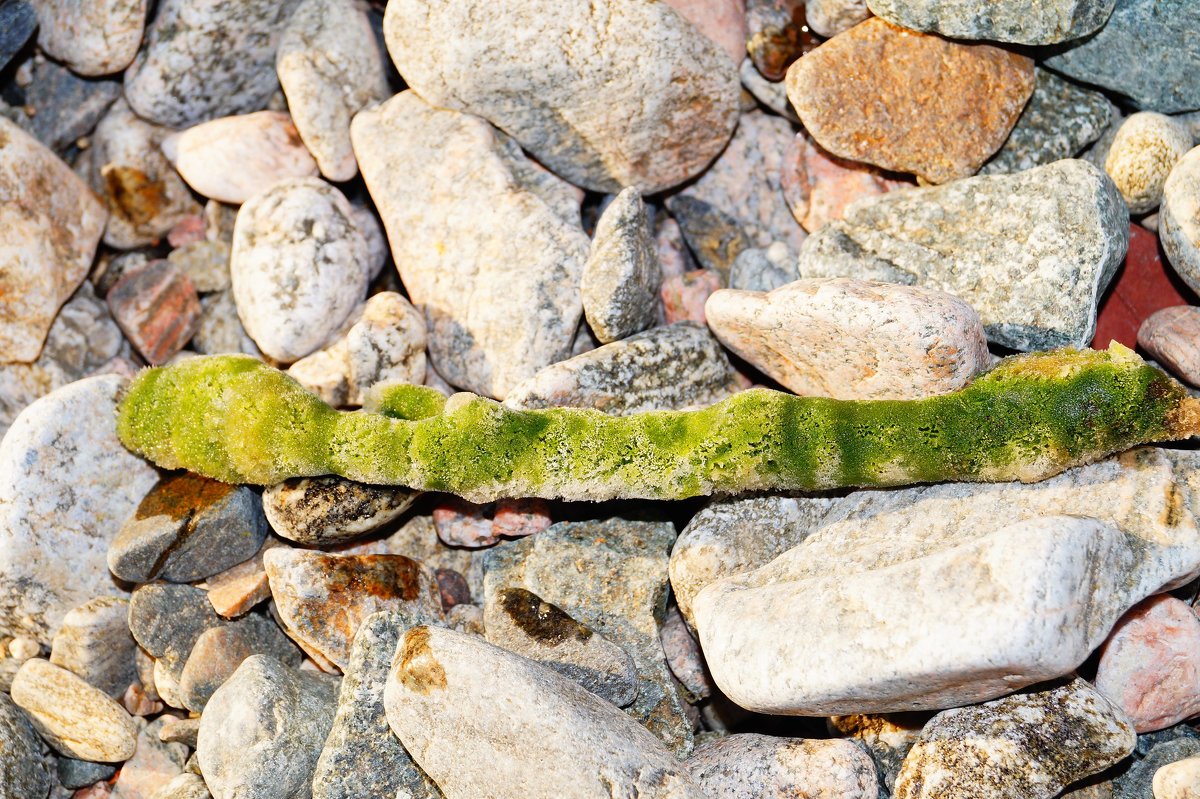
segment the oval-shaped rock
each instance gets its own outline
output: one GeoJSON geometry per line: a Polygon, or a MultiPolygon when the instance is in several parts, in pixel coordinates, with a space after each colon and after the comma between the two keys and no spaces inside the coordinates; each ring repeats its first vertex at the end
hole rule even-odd
{"type": "Polygon", "coordinates": [[[647,195],[677,184],[700,172],[721,151],[737,122],[740,87],[736,64],[714,43],[663,3],[631,3],[608,0],[545,0],[499,5],[478,0],[431,4],[421,0],[389,2],[384,24],[388,50],[407,83],[429,103],[482,116],[512,136],[539,161],[574,184],[597,191],[612,192],[634,185],[647,195]]]}
{"type": "Polygon", "coordinates": [[[353,219],[350,204],[338,190],[316,178],[283,180],[247,202],[238,212],[231,257],[232,291],[242,323],[261,350],[276,360],[291,363],[320,347],[363,299],[366,290],[368,258],[366,243],[353,219]]]}
{"type": "Polygon", "coordinates": [[[411,628],[402,636],[384,692],[387,721],[416,761],[450,799],[465,799],[486,796],[496,799],[606,799],[624,795],[660,799],[699,799],[705,795],[684,768],[656,737],[612,705],[546,667],[491,645],[475,636],[435,627],[419,626],[411,628]]]}
{"type": "Polygon", "coordinates": [[[1131,214],[1147,213],[1158,206],[1162,197],[1164,185],[1172,168],[1193,146],[1191,133],[1185,125],[1165,115],[1151,112],[1140,112],[1130,116],[1121,123],[1109,148],[1104,167],[1122,194],[1131,214]]]}
{"type": "Polygon", "coordinates": [[[103,375],[74,382],[33,403],[17,419],[0,444],[0,597],[0,635],[27,635],[48,644],[67,611],[97,596],[118,594],[104,558],[109,541],[157,479],[155,468],[127,451],[117,438],[114,424],[117,396],[127,380],[116,375],[103,375]]]}
{"type": "Polygon", "coordinates": [[[1046,2],[1029,2],[1025,0],[989,0],[985,3],[965,3],[958,0],[867,0],[867,5],[874,14],[896,25],[915,30],[938,33],[951,38],[991,40],[1029,45],[1051,44],[1084,37],[1102,27],[1113,10],[1115,0],[1050,0],[1046,2]]]}
{"type": "Polygon", "coordinates": [[[142,0],[40,0],[34,6],[38,14],[39,26],[38,44],[46,54],[66,64],[77,74],[88,76],[106,75],[123,70],[134,60],[141,42],[146,19],[147,2],[142,0]]]}
{"type": "Polygon", "coordinates": [[[654,323],[657,309],[657,298],[662,275],[644,204],[636,189],[627,188],[618,195],[600,217],[581,279],[581,289],[583,308],[588,324],[602,343],[610,343],[646,329],[654,323]]]}
{"type": "Polygon", "coordinates": [[[777,381],[801,396],[824,396],[839,399],[911,399],[958,390],[992,362],[979,316],[966,302],[944,292],[917,287],[838,278],[822,280],[799,280],[768,293],[724,289],[716,292],[706,301],[705,314],[712,331],[726,346],[777,381]]]}
{"type": "Polygon", "coordinates": [[[1137,333],[1137,345],[1144,349],[1157,361],[1178,377],[1194,386],[1200,385],[1200,307],[1188,306],[1174,306],[1154,312],[1143,322],[1137,333]]]}
{"type": "Polygon", "coordinates": [[[1182,279],[1195,291],[1200,291],[1200,147],[1196,147],[1184,155],[1173,167],[1164,185],[1162,201],[1159,214],[1159,230],[1161,244],[1172,266],[1182,279]]]}
{"type": "Polygon", "coordinates": [[[793,64],[787,75],[788,95],[806,128],[823,148],[838,156],[920,176],[931,183],[942,183],[972,175],[1004,143],[1034,88],[1034,68],[1032,59],[985,44],[968,45],[899,28],[873,17],[830,40],[793,64]]]}
{"type": "Polygon", "coordinates": [[[118,762],[130,758],[136,750],[137,728],[128,713],[114,700],[69,671],[40,658],[32,658],[21,665],[12,684],[11,695],[14,702],[27,712],[35,728],[52,747],[63,755],[89,761],[118,762]]]}
{"type": "Polygon", "coordinates": [[[273,530],[282,537],[301,544],[316,546],[330,546],[358,538],[401,516],[412,504],[419,494],[403,487],[369,485],[334,476],[297,478],[266,488],[263,493],[263,508],[273,530]]]}

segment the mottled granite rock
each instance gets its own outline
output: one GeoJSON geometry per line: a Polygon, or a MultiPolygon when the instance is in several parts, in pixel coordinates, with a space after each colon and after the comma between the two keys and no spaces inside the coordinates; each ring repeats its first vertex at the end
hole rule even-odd
{"type": "Polygon", "coordinates": [[[1114,10],[1102,28],[1094,35],[1068,44],[1057,54],[1045,60],[1045,65],[1072,78],[1126,95],[1142,108],[1167,113],[1200,109],[1200,54],[1194,46],[1194,34],[1200,22],[1200,7],[1188,0],[1117,0],[1114,10]]]}
{"type": "Polygon", "coordinates": [[[745,47],[747,32],[744,0],[666,0],[667,4],[725,51],[736,64],[745,56],[745,47]]]}
{"type": "Polygon", "coordinates": [[[207,629],[196,639],[179,679],[179,694],[185,708],[197,712],[202,711],[214,692],[233,675],[237,668],[246,658],[259,654],[268,655],[291,667],[299,667],[303,658],[302,653],[270,617],[252,613],[221,626],[207,629]]]}
{"type": "Polygon", "coordinates": [[[163,0],[147,32],[144,47],[125,74],[125,97],[139,116],[156,123],[175,127],[186,127],[218,117],[261,110],[279,85],[275,70],[275,50],[285,22],[298,4],[297,0],[249,0],[232,4],[217,0],[163,0]]]}
{"type": "MultiPolygon", "coordinates": [[[[180,244],[168,254],[167,259],[178,271],[187,276],[199,294],[205,294],[227,291],[230,287],[230,269],[229,265],[230,247],[225,242],[201,240],[180,244]]],[[[192,215],[188,220],[196,220],[192,215]]]]}
{"type": "Polygon", "coordinates": [[[951,0],[866,0],[867,5],[874,14],[896,25],[914,30],[937,33],[951,38],[997,41],[1028,45],[1053,44],[1082,38],[1102,28],[1112,11],[1116,0],[992,0],[983,4],[951,0]]]}
{"type": "Polygon", "coordinates": [[[1151,112],[1140,112],[1131,115],[1121,123],[1108,149],[1104,167],[1122,194],[1131,214],[1142,214],[1156,209],[1162,197],[1164,184],[1172,168],[1192,147],[1193,141],[1190,131],[1181,123],[1165,115],[1151,112]]]}
{"type": "Polygon", "coordinates": [[[240,204],[265,191],[279,181],[289,178],[312,177],[318,175],[318,166],[302,141],[290,115],[284,111],[267,110],[241,115],[223,117],[199,124],[166,138],[162,143],[162,150],[183,179],[198,193],[221,202],[240,204]]]}
{"type": "Polygon", "coordinates": [[[1200,620],[1187,603],[1164,594],[1145,599],[1121,618],[1100,651],[1095,680],[1096,689],[1125,712],[1139,733],[1164,729],[1200,713],[1200,620]]]}
{"type": "Polygon", "coordinates": [[[867,164],[836,157],[825,151],[805,133],[796,134],[785,155],[781,175],[781,191],[795,218],[806,231],[813,234],[831,220],[842,218],[848,206],[858,201],[912,185],[888,177],[880,170],[867,164]]]}
{"type": "Polygon", "coordinates": [[[543,0],[502,7],[476,0],[433,6],[421,0],[399,0],[388,5],[383,26],[389,52],[409,86],[432,104],[481,116],[509,134],[544,165],[575,184],[592,190],[614,192],[631,185],[648,194],[676,185],[700,172],[723,148],[737,121],[739,85],[736,64],[715,44],[663,3],[620,3],[609,0],[543,0]],[[486,50],[493,55],[483,60],[475,55],[486,50]]]}
{"type": "Polygon", "coordinates": [[[1126,254],[1129,232],[1126,207],[1109,177],[1083,160],[1065,160],[1009,176],[982,176],[939,187],[905,191],[851,205],[843,219],[831,222],[806,240],[800,251],[800,272],[803,277],[847,276],[935,288],[961,297],[980,313],[989,341],[1022,350],[1040,350],[1063,346],[1087,346],[1095,329],[1097,302],[1126,254]]]}
{"type": "Polygon", "coordinates": [[[634,701],[638,692],[637,677],[632,660],[624,650],[588,626],[577,621],[561,609],[523,588],[503,588],[484,607],[484,624],[488,642],[545,665],[619,707],[626,707],[634,701]]]}
{"type": "Polygon", "coordinates": [[[104,762],[116,762],[128,759],[135,751],[137,731],[132,718],[117,702],[76,675],[41,658],[32,658],[23,663],[17,673],[11,688],[12,701],[28,714],[31,723],[41,736],[59,753],[80,759],[104,762]]]}
{"type": "Polygon", "coordinates": [[[331,729],[340,680],[334,676],[290,668],[267,655],[257,655],[244,660],[232,677],[214,693],[202,715],[196,756],[206,782],[215,799],[270,799],[283,796],[303,799],[309,796],[314,769],[325,739],[331,729]]]}
{"type": "Polygon", "coordinates": [[[751,571],[768,563],[804,540],[828,513],[833,500],[825,497],[791,497],[770,496],[713,500],[693,517],[675,542],[669,562],[670,583],[681,613],[686,621],[695,627],[691,604],[701,589],[720,579],[751,571]]]}
{"type": "Polygon", "coordinates": [[[128,452],[117,439],[113,423],[118,394],[127,381],[119,376],[107,375],[84,379],[56,390],[31,405],[19,416],[0,443],[0,636],[25,635],[48,644],[68,611],[97,596],[118,594],[104,558],[109,541],[158,478],[154,467],[128,452]]]}
{"type": "Polygon", "coordinates": [[[524,408],[569,407],[590,407],[615,415],[625,415],[648,410],[677,409],[710,405],[735,393],[739,388],[732,367],[717,341],[707,329],[693,323],[683,322],[652,329],[547,367],[513,389],[505,403],[510,406],[524,408]]]}
{"type": "Polygon", "coordinates": [[[191,344],[198,353],[211,354],[242,353],[262,357],[260,350],[247,333],[238,315],[232,291],[227,290],[211,294],[201,298],[201,316],[191,344]]]}
{"type": "Polygon", "coordinates": [[[424,378],[427,368],[425,351],[427,342],[424,316],[400,294],[391,291],[374,294],[346,319],[347,331],[326,347],[294,363],[287,372],[331,405],[362,405],[368,388],[381,381],[396,381],[420,384],[424,378]]]}
{"type": "Polygon", "coordinates": [[[685,188],[683,193],[698,198],[731,215],[745,232],[754,246],[764,247],[775,241],[782,241],[794,249],[798,248],[805,235],[790,212],[781,192],[781,177],[785,162],[785,154],[795,134],[794,126],[785,119],[758,110],[741,114],[734,136],[720,155],[699,179],[685,188]]]}
{"type": "Polygon", "coordinates": [[[38,45],[47,54],[64,63],[79,75],[94,76],[111,74],[125,69],[133,60],[141,43],[147,8],[146,0],[38,0],[35,4],[39,25],[38,45]]]}
{"type": "Polygon", "coordinates": [[[1086,89],[1062,78],[1050,71],[1038,68],[1035,72],[1035,83],[1033,93],[1004,144],[980,170],[980,174],[1008,174],[1076,156],[1088,145],[1100,138],[1119,112],[1102,93],[1086,89]]]}
{"type": "Polygon", "coordinates": [[[1155,312],[1143,322],[1137,333],[1137,344],[1154,359],[1178,377],[1194,386],[1200,385],[1200,308],[1189,306],[1173,306],[1155,312]]]}
{"type": "Polygon", "coordinates": [[[239,315],[248,333],[263,352],[281,362],[293,362],[319,348],[365,297],[367,280],[367,250],[365,241],[353,219],[349,202],[336,188],[314,177],[280,180],[242,206],[238,214],[231,256],[232,291],[239,315]]]}
{"type": "Polygon", "coordinates": [[[373,613],[386,610],[404,611],[421,622],[442,620],[442,612],[436,579],[431,569],[416,560],[400,555],[331,555],[318,551],[278,548],[265,553],[264,559],[273,597],[287,632],[318,663],[326,661],[343,670],[349,661],[353,639],[362,621],[373,613]]]}
{"type": "Polygon", "coordinates": [[[268,528],[258,495],[245,486],[234,486],[189,473],[166,477],[148,493],[111,543],[108,554],[109,568],[115,575],[128,582],[141,583],[162,579],[172,582],[193,582],[221,572],[254,556],[264,541],[268,528]]]}
{"type": "Polygon", "coordinates": [[[40,799],[49,793],[52,783],[52,776],[42,756],[42,744],[28,717],[6,694],[0,692],[0,799],[40,799]]]}
{"type": "Polygon", "coordinates": [[[385,685],[399,641],[415,620],[409,614],[394,612],[381,612],[366,617],[356,634],[339,692],[334,720],[316,765],[312,781],[313,799],[368,799],[372,797],[408,797],[412,799],[440,799],[442,793],[416,764],[388,725],[384,704],[385,685]]]}
{"type": "Polygon", "coordinates": [[[780,738],[757,734],[734,734],[711,741],[699,747],[685,763],[708,796],[726,799],[788,799],[792,797],[839,797],[843,799],[877,799],[879,793],[874,765],[867,753],[847,740],[807,740],[796,738],[780,738]]]}
{"type": "Polygon", "coordinates": [[[817,48],[788,69],[788,94],[803,123],[819,144],[834,155],[920,176],[931,183],[943,183],[972,175],[1004,142],[1035,87],[1032,59],[985,44],[968,45],[900,29],[876,17],[861,23],[817,48]]]}
{"type": "Polygon", "coordinates": [[[163,141],[173,133],[172,129],[152,124],[137,117],[124,99],[120,99],[109,108],[91,136],[91,183],[101,194],[110,212],[104,234],[105,244],[118,249],[130,249],[149,245],[160,239],[182,220],[200,209],[184,182],[160,149],[163,141]]]}
{"type": "Polygon", "coordinates": [[[1159,235],[1162,247],[1176,273],[1195,291],[1200,290],[1200,147],[1196,147],[1183,156],[1174,166],[1164,185],[1162,202],[1159,213],[1160,223],[1159,235]]]}
{"type": "Polygon", "coordinates": [[[638,191],[631,187],[621,191],[600,217],[581,277],[581,293],[583,309],[588,324],[601,343],[608,343],[624,338],[653,326],[656,317],[658,293],[662,275],[645,206],[638,191]]]}
{"type": "Polygon", "coordinates": [[[711,673],[724,692],[742,707],[763,712],[814,715],[932,709],[986,700],[1072,671],[1103,641],[1119,617],[1144,596],[1190,580],[1200,569],[1200,534],[1194,514],[1200,499],[1194,452],[1141,449],[1034,484],[953,484],[888,491],[859,491],[844,499],[838,516],[766,566],[709,584],[692,601],[692,611],[711,673]],[[884,661],[872,654],[887,651],[884,661]]]}
{"type": "Polygon", "coordinates": [[[1133,751],[1136,736],[1125,714],[1084,681],[1078,678],[1067,684],[1025,694],[1017,694],[974,707],[945,710],[930,721],[905,760],[895,785],[895,799],[1051,799],[1068,785],[1096,773],[1121,760],[1133,751]]]}
{"type": "Polygon", "coordinates": [[[352,179],[358,170],[349,135],[351,117],[361,109],[384,99],[389,95],[382,55],[374,37],[366,11],[351,0],[307,0],[299,5],[289,20],[280,40],[276,58],[276,68],[296,129],[327,179],[338,182],[352,179]]]}
{"type": "Polygon", "coordinates": [[[908,753],[918,740],[926,722],[931,716],[926,713],[910,713],[906,714],[888,714],[834,716],[827,721],[830,731],[853,740],[866,749],[875,764],[882,795],[891,795],[902,764],[908,753]]]}
{"type": "Polygon", "coordinates": [[[73,609],[65,615],[58,632],[53,639],[49,660],[53,664],[69,670],[114,699],[119,698],[137,678],[134,656],[136,646],[128,627],[128,599],[107,596],[94,598],[73,609]]]}
{"type": "Polygon", "coordinates": [[[659,640],[659,632],[666,610],[668,553],[676,535],[670,523],[634,522],[616,518],[607,521],[562,522],[537,535],[494,547],[485,557],[485,615],[496,612],[489,607],[500,600],[504,589],[524,588],[624,649],[633,660],[637,675],[637,699],[625,710],[674,751],[685,754],[692,746],[692,725],[687,721],[659,640]]]}
{"type": "MultiPolygon", "coordinates": [[[[582,311],[578,286],[589,243],[579,224],[579,193],[526,159],[514,142],[473,116],[432,108],[410,90],[355,116],[350,132],[364,178],[387,229],[392,254],[411,299],[426,315],[430,357],[436,370],[452,384],[501,400],[516,384],[567,355],[582,311]],[[511,310],[518,303],[527,311],[516,315],[511,310]]],[[[489,26],[499,22],[492,13],[489,26]]]]}
{"type": "Polygon", "coordinates": [[[297,478],[266,488],[263,493],[263,508],[273,530],[282,537],[304,545],[323,546],[342,543],[366,535],[402,515],[412,504],[419,494],[403,487],[369,485],[334,476],[297,478]]]}
{"type": "Polygon", "coordinates": [[[58,310],[86,277],[104,227],[107,212],[91,190],[55,155],[5,117],[0,117],[0,228],[6,231],[4,247],[0,247],[0,351],[5,361],[31,362],[37,358],[58,310]]]}
{"type": "Polygon", "coordinates": [[[768,293],[720,289],[709,298],[704,309],[710,329],[725,346],[798,395],[844,399],[913,399],[957,390],[992,364],[979,315],[965,302],[952,295],[932,289],[842,278],[797,281],[768,293]]]}
{"type": "Polygon", "coordinates": [[[705,795],[662,742],[615,707],[548,668],[493,646],[474,636],[440,628],[418,626],[403,634],[383,693],[389,725],[418,763],[451,799],[485,796],[503,799],[601,799],[623,795],[662,799],[699,799],[705,795]]]}

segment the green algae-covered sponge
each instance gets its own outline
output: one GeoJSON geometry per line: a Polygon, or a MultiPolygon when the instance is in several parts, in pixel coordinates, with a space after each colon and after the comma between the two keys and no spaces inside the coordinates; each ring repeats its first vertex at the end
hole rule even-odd
{"type": "Polygon", "coordinates": [[[166,469],[184,468],[227,482],[273,484],[290,477],[335,474],[357,481],[450,492],[480,503],[505,496],[599,500],[619,497],[669,499],[753,490],[804,490],[946,481],[1035,481],[1142,443],[1179,439],[1200,433],[1200,404],[1176,381],[1115,342],[1108,351],[1066,350],[1009,357],[959,391],[917,400],[851,401],[796,396],[766,389],[751,389],[702,410],[649,412],[616,418],[588,409],[515,410],[476,395],[458,394],[446,400],[430,388],[407,385],[377,385],[362,411],[344,412],[328,406],[287,375],[248,356],[196,357],[172,366],[145,370],[133,380],[118,409],[118,434],[127,447],[166,469]]]}

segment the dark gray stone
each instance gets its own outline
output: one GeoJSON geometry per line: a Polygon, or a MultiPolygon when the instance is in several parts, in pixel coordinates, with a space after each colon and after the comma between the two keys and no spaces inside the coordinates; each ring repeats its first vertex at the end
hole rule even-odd
{"type": "Polygon", "coordinates": [[[1121,93],[1129,97],[1142,109],[1170,113],[1200,109],[1200,41],[1196,35],[1200,27],[1200,5],[1192,0],[1119,0],[1106,24],[1096,34],[1069,45],[1044,61],[1045,65],[1077,80],[1121,93]]]}
{"type": "Polygon", "coordinates": [[[688,321],[652,329],[606,345],[545,368],[513,389],[504,403],[516,408],[585,407],[620,416],[651,410],[679,409],[710,405],[737,392],[739,388],[734,371],[719,343],[706,327],[688,321]]]}
{"type": "MultiPolygon", "coordinates": [[[[162,583],[143,586],[134,591],[130,600],[129,621],[130,630],[138,644],[151,656],[156,658],[156,676],[160,668],[177,684],[181,677],[187,659],[195,643],[206,630],[226,624],[214,611],[204,590],[187,585],[162,583]]],[[[158,688],[161,696],[165,686],[159,683],[158,688]]]]}
{"type": "Polygon", "coordinates": [[[937,33],[953,38],[990,40],[1030,45],[1054,44],[1085,36],[1102,27],[1112,11],[1115,0],[988,0],[982,3],[963,2],[959,0],[867,0],[867,5],[873,13],[894,24],[914,30],[937,33]]]}
{"type": "Polygon", "coordinates": [[[504,589],[521,588],[530,591],[625,650],[633,660],[637,675],[637,698],[625,711],[644,725],[676,753],[686,754],[692,747],[692,727],[667,665],[659,636],[666,612],[668,556],[676,535],[670,523],[640,522],[614,518],[606,521],[561,522],[536,535],[492,548],[485,557],[485,608],[500,601],[504,589]]]}
{"type": "Polygon", "coordinates": [[[607,343],[625,338],[648,328],[655,323],[659,289],[663,277],[645,205],[637,189],[630,187],[622,191],[604,211],[599,220],[581,279],[581,290],[584,313],[588,323],[600,342],[607,343]]]}
{"type": "Polygon", "coordinates": [[[740,253],[751,246],[752,242],[736,219],[731,215],[709,203],[688,194],[680,194],[670,197],[666,202],[667,208],[678,224],[688,247],[702,268],[709,269],[720,275],[723,283],[728,285],[731,268],[740,253]]]}
{"type": "Polygon", "coordinates": [[[105,781],[111,778],[116,771],[116,767],[112,764],[98,763],[63,756],[58,758],[56,771],[59,783],[64,787],[73,790],[86,787],[100,781],[105,781]]]}
{"type": "Polygon", "coordinates": [[[245,486],[234,486],[187,472],[162,479],[145,497],[111,543],[108,552],[108,566],[115,575],[128,582],[147,582],[158,578],[172,582],[192,582],[217,574],[254,556],[267,536],[268,527],[258,495],[245,486]]]}
{"type": "Polygon", "coordinates": [[[440,799],[442,794],[416,764],[388,725],[384,705],[384,688],[400,638],[408,628],[420,621],[409,614],[387,611],[370,615],[361,626],[354,640],[349,663],[342,681],[333,724],[317,763],[312,782],[313,799],[367,799],[403,796],[413,799],[440,799]]]}
{"type": "Polygon", "coordinates": [[[11,60],[23,47],[37,27],[37,18],[33,7],[23,0],[0,0],[0,70],[4,69],[11,60]]]}
{"type": "Polygon", "coordinates": [[[265,489],[262,498],[263,509],[273,530],[283,538],[306,545],[325,546],[346,542],[370,533],[402,515],[420,493],[403,487],[368,485],[333,476],[307,478],[295,478],[265,489]]]}
{"type": "Polygon", "coordinates": [[[980,174],[1004,174],[1017,172],[1078,155],[1086,146],[1099,139],[1118,116],[1118,111],[1103,94],[1080,87],[1047,70],[1037,69],[1034,92],[1002,148],[980,169],[980,174]]]}
{"type": "Polygon", "coordinates": [[[35,64],[30,84],[24,90],[26,107],[34,110],[33,116],[21,115],[18,119],[19,124],[50,149],[62,152],[81,137],[91,132],[110,105],[121,95],[121,84],[113,79],[91,79],[80,77],[61,65],[48,59],[35,64]]]}
{"type": "Polygon", "coordinates": [[[978,311],[990,342],[1022,350],[1045,350],[1065,346],[1087,347],[1094,335],[1097,303],[1127,251],[1129,231],[1128,213],[1122,197],[1109,177],[1087,161],[1067,159],[1013,175],[975,176],[937,187],[893,192],[871,201],[852,205],[843,219],[832,221],[805,240],[798,259],[801,277],[850,277],[929,287],[959,296],[978,311]]]}
{"type": "Polygon", "coordinates": [[[315,765],[333,721],[340,679],[334,676],[291,668],[266,655],[256,655],[244,660],[232,677],[213,694],[202,715],[196,755],[205,780],[215,796],[243,799],[272,799],[309,796],[315,765]]]}
{"type": "Polygon", "coordinates": [[[1200,739],[1192,736],[1181,736],[1170,740],[1163,741],[1152,746],[1140,760],[1136,760],[1126,771],[1113,779],[1113,799],[1155,799],[1152,784],[1154,773],[1160,768],[1174,762],[1200,754],[1200,739]]]}
{"type": "Polygon", "coordinates": [[[242,661],[255,654],[269,655],[290,667],[299,667],[303,658],[302,653],[272,619],[258,614],[250,614],[221,626],[207,629],[197,639],[189,654],[179,680],[179,696],[186,708],[197,712],[202,711],[210,697],[236,670],[242,661]]]}
{"type": "Polygon", "coordinates": [[[49,791],[52,783],[51,774],[43,754],[43,745],[29,720],[21,709],[16,706],[6,694],[0,692],[0,799],[43,799],[49,791]]]}

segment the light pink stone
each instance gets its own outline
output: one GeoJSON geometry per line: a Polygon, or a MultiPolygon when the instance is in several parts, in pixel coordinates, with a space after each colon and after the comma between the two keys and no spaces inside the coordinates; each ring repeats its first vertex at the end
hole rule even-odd
{"type": "Polygon", "coordinates": [[[694,25],[702,33],[717,44],[728,53],[735,64],[739,64],[746,54],[747,31],[744,0],[665,0],[676,12],[694,25]]]}
{"type": "Polygon", "coordinates": [[[480,548],[493,545],[499,540],[493,531],[492,520],[486,516],[487,505],[479,505],[455,497],[451,497],[435,507],[432,512],[433,521],[439,539],[448,546],[458,546],[470,548],[480,548]]]}
{"type": "Polygon", "coordinates": [[[1097,689],[1127,713],[1139,733],[1163,729],[1200,713],[1200,621],[1188,604],[1164,593],[1145,600],[1126,613],[1117,624],[1102,648],[1095,683],[1097,689]]]}
{"type": "Polygon", "coordinates": [[[540,532],[550,526],[551,520],[549,507],[545,500],[534,498],[525,499],[502,499],[497,502],[492,522],[492,535],[512,538],[523,537],[540,532]]]}
{"type": "Polygon", "coordinates": [[[706,324],[705,305],[710,295],[721,287],[720,276],[712,270],[698,269],[679,275],[673,275],[665,278],[660,289],[666,325],[681,321],[691,321],[701,324],[706,324]]]}
{"type": "Polygon", "coordinates": [[[1137,334],[1137,344],[1144,349],[1155,359],[1178,377],[1192,385],[1200,385],[1200,307],[1186,306],[1173,306],[1157,311],[1144,320],[1137,334]]]}
{"type": "Polygon", "coordinates": [[[663,278],[677,277],[696,268],[692,258],[683,239],[682,232],[677,222],[667,214],[659,214],[656,227],[655,243],[663,278]]]}
{"type": "Polygon", "coordinates": [[[804,133],[798,133],[785,154],[781,178],[782,190],[794,216],[801,226],[811,234],[830,221],[842,218],[845,208],[853,202],[913,185],[906,182],[885,177],[883,172],[872,166],[836,157],[823,150],[804,133]]]}

